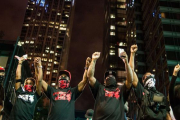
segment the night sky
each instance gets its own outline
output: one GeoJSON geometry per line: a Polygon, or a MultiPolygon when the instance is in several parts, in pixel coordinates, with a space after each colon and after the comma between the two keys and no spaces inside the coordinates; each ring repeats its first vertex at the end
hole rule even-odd
{"type": "MultiPolygon", "coordinates": [[[[73,87],[77,85],[82,79],[83,73],[84,71],[85,61],[87,57],[91,57],[93,52],[99,51],[102,52],[103,31],[104,17],[104,0],[76,0],[75,8],[74,23],[72,33],[72,37],[69,56],[68,66],[68,70],[72,73],[72,77],[71,86],[73,87]]],[[[0,3],[0,30],[4,31],[5,36],[2,38],[5,40],[16,40],[19,35],[20,35],[23,22],[27,3],[28,0],[1,0],[0,3]]],[[[88,84],[83,92],[83,93],[78,99],[76,102],[76,109],[81,110],[85,110],[91,108],[93,108],[94,102],[93,95],[92,97],[88,84]]],[[[96,67],[95,77],[99,80],[102,81],[103,75],[101,68],[102,62],[102,56],[98,61],[96,67]]]]}

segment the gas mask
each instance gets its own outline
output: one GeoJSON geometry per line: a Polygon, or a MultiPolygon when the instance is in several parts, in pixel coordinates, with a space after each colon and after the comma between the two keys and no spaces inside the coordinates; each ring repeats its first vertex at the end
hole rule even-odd
{"type": "Polygon", "coordinates": [[[31,92],[33,92],[34,88],[32,85],[25,85],[24,87],[26,91],[31,92]]]}
{"type": "Polygon", "coordinates": [[[144,82],[144,87],[147,87],[149,89],[155,87],[156,80],[153,75],[149,75],[151,76],[147,76],[144,82]]]}
{"type": "Polygon", "coordinates": [[[117,86],[116,79],[114,76],[110,75],[107,77],[106,76],[105,82],[106,80],[105,86],[108,87],[116,87],[117,86]]]}
{"type": "Polygon", "coordinates": [[[63,76],[61,76],[58,81],[58,87],[62,89],[64,89],[69,88],[70,82],[71,81],[67,80],[67,78],[63,76]]]}

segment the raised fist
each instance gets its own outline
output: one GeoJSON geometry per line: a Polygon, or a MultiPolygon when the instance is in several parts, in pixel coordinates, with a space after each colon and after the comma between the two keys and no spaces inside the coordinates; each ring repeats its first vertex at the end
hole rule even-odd
{"type": "Polygon", "coordinates": [[[124,62],[127,61],[128,61],[128,57],[126,52],[125,51],[121,53],[120,52],[120,57],[124,62]]]}
{"type": "Polygon", "coordinates": [[[131,49],[131,53],[136,53],[137,49],[138,51],[138,46],[136,45],[132,45],[130,51],[131,49]]]}
{"type": "Polygon", "coordinates": [[[88,68],[91,62],[91,58],[89,56],[86,60],[86,65],[84,66],[88,68]]]}
{"type": "Polygon", "coordinates": [[[34,59],[34,63],[35,67],[36,65],[41,66],[41,58],[39,57],[35,57],[34,59]]]}
{"type": "Polygon", "coordinates": [[[180,69],[180,65],[179,64],[175,66],[174,69],[174,73],[177,74],[178,73],[180,69]]]}
{"type": "Polygon", "coordinates": [[[97,60],[100,56],[100,52],[96,52],[92,54],[92,58],[93,60],[97,60]]]}
{"type": "Polygon", "coordinates": [[[26,60],[27,60],[27,54],[26,54],[21,57],[15,55],[15,58],[19,60],[19,63],[21,63],[26,60]]]}

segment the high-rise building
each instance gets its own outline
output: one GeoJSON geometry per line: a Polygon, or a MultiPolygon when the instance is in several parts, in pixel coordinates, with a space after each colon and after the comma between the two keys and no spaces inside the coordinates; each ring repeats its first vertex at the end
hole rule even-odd
{"type": "Polygon", "coordinates": [[[119,81],[121,81],[125,79],[125,67],[123,62],[119,57],[119,52],[117,51],[121,51],[120,52],[127,49],[126,32],[126,0],[106,0],[105,3],[105,12],[104,10],[105,16],[104,30],[103,47],[103,54],[102,52],[103,58],[103,66],[105,66],[104,70],[114,70],[117,72],[117,76],[119,79],[119,81]]]}
{"type": "Polygon", "coordinates": [[[69,46],[71,38],[71,33],[73,21],[74,11],[74,0],[28,0],[28,4],[26,10],[24,21],[20,37],[21,42],[25,51],[28,55],[28,59],[32,72],[34,69],[33,62],[33,58],[36,57],[41,57],[42,59],[43,70],[44,74],[43,79],[53,86],[55,86],[59,73],[57,71],[62,70],[67,68],[68,55],[69,51],[69,46]]]}
{"type": "MultiPolygon", "coordinates": [[[[180,0],[174,0],[171,1],[167,0],[150,0],[152,1],[146,0],[128,0],[127,3],[128,7],[127,8],[127,15],[129,16],[128,23],[128,33],[133,32],[132,38],[130,35],[128,38],[132,43],[133,39],[138,45],[139,49],[139,52],[137,52],[136,63],[136,72],[138,73],[138,77],[141,78],[144,73],[148,71],[154,73],[156,78],[156,83],[157,89],[167,95],[167,90],[170,78],[171,79],[174,68],[175,65],[179,63],[180,59],[180,0]]],[[[178,75],[177,82],[180,82],[179,73],[178,75]]]]}

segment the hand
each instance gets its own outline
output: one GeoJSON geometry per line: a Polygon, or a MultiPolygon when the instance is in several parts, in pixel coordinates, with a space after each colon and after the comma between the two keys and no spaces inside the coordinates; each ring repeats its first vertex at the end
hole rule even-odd
{"type": "Polygon", "coordinates": [[[26,60],[27,60],[27,54],[23,55],[22,57],[16,56],[14,57],[16,58],[20,61],[18,62],[21,63],[26,60]]]}
{"type": "Polygon", "coordinates": [[[176,76],[177,76],[178,73],[180,69],[180,65],[179,64],[174,67],[173,75],[176,76]]]}
{"type": "Polygon", "coordinates": [[[128,57],[126,52],[125,51],[121,53],[120,52],[120,57],[123,61],[124,62],[128,62],[128,57]]]}
{"type": "Polygon", "coordinates": [[[97,60],[100,56],[100,52],[96,52],[92,54],[92,58],[93,60],[97,60]]]}
{"type": "Polygon", "coordinates": [[[132,45],[130,50],[131,52],[132,53],[136,53],[137,49],[138,51],[138,46],[134,44],[135,45],[132,45]]]}
{"type": "Polygon", "coordinates": [[[88,68],[91,62],[91,58],[89,56],[86,60],[86,63],[85,67],[88,68]]]}
{"type": "Polygon", "coordinates": [[[39,57],[35,57],[34,60],[34,66],[41,66],[41,58],[39,57]]]}

